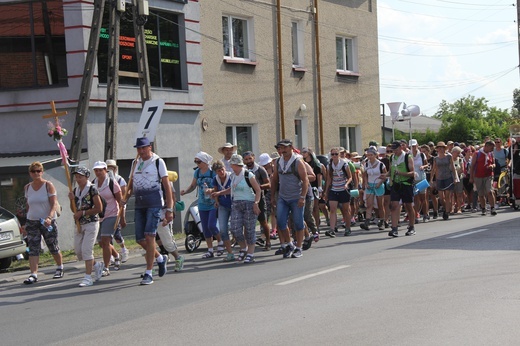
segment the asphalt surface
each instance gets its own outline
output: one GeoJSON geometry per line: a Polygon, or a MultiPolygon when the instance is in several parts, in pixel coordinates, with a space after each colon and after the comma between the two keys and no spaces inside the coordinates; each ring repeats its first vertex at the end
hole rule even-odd
{"type": "Polygon", "coordinates": [[[39,282],[29,286],[21,284],[29,273],[0,274],[0,331],[3,345],[38,344],[56,344],[93,345],[108,343],[132,345],[145,343],[195,345],[207,344],[224,345],[243,343],[253,345],[277,344],[300,345],[382,345],[517,345],[520,338],[519,322],[520,294],[517,287],[520,280],[519,260],[520,238],[519,213],[502,207],[496,217],[464,214],[445,221],[437,220],[416,226],[417,235],[409,237],[403,235],[407,227],[400,227],[400,238],[388,238],[387,231],[360,231],[355,226],[351,237],[322,238],[299,259],[284,259],[257,248],[257,262],[251,265],[222,262],[220,258],[200,259],[205,247],[192,254],[185,254],[186,262],[184,272],[174,273],[172,263],[168,273],[149,286],[139,286],[140,275],[144,270],[144,259],[137,253],[118,271],[87,288],[77,287],[83,275],[81,263],[67,264],[64,279],[52,280],[53,268],[45,268],[39,282]]]}

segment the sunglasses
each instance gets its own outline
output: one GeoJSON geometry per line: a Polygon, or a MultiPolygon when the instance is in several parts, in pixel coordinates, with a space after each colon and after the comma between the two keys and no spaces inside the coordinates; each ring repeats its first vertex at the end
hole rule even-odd
{"type": "Polygon", "coordinates": [[[32,170],[29,172],[34,173],[40,173],[43,171],[41,170],[32,170]]]}
{"type": "Polygon", "coordinates": [[[195,165],[196,164],[199,164],[203,162],[199,160],[194,160],[195,165]]]}
{"type": "Polygon", "coordinates": [[[387,150],[386,153],[393,153],[393,151],[391,150],[387,150]]]}
{"type": "Polygon", "coordinates": [[[338,153],[331,153],[330,155],[334,156],[338,156],[340,154],[338,153]]]}
{"type": "Polygon", "coordinates": [[[495,141],[496,144],[500,144],[502,142],[500,141],[495,141]]]}

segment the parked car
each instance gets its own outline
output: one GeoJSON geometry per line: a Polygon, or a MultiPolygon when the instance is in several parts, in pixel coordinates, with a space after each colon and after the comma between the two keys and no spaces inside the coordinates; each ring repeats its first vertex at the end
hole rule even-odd
{"type": "Polygon", "coordinates": [[[13,259],[16,255],[23,254],[26,249],[26,244],[23,239],[22,232],[22,228],[20,223],[15,215],[4,208],[0,207],[0,270],[6,269],[10,266],[13,259]]]}

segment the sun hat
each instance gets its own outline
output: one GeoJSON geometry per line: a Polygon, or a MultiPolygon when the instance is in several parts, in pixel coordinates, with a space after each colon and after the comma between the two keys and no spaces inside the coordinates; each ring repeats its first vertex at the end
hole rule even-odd
{"type": "Polygon", "coordinates": [[[82,166],[78,166],[73,173],[74,174],[78,174],[84,176],[88,178],[90,175],[90,170],[86,167],[82,166]]]}
{"type": "Polygon", "coordinates": [[[262,166],[263,166],[271,162],[272,160],[268,153],[262,153],[259,157],[258,164],[262,166]]]}
{"type": "Polygon", "coordinates": [[[243,160],[241,155],[235,154],[233,154],[230,159],[229,162],[230,165],[233,165],[244,166],[243,160]]]}
{"type": "Polygon", "coordinates": [[[222,146],[218,148],[218,152],[221,154],[224,154],[223,151],[224,148],[232,148],[234,152],[235,151],[237,150],[237,146],[232,144],[228,142],[229,143],[226,143],[222,146]]]}
{"type": "Polygon", "coordinates": [[[136,141],[136,145],[134,145],[134,148],[139,148],[149,146],[151,145],[149,139],[147,137],[143,137],[141,138],[137,138],[136,141]]]}
{"type": "Polygon", "coordinates": [[[271,159],[276,159],[280,157],[280,155],[276,152],[274,152],[270,154],[271,159]]]}
{"type": "Polygon", "coordinates": [[[113,167],[117,168],[118,167],[116,161],[117,160],[109,159],[105,161],[107,162],[106,163],[107,167],[113,167]]]}
{"type": "Polygon", "coordinates": [[[446,145],[453,145],[454,143],[454,142],[450,140],[450,141],[447,142],[446,145]]]}
{"type": "Polygon", "coordinates": [[[94,163],[93,170],[98,169],[107,169],[107,164],[105,162],[101,161],[97,161],[94,163]]]}
{"type": "Polygon", "coordinates": [[[446,147],[448,146],[442,141],[441,141],[437,143],[436,148],[441,147],[447,148],[446,147]]]}

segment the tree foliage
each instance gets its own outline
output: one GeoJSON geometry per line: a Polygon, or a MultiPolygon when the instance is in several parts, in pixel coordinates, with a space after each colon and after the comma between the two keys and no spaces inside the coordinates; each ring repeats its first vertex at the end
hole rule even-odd
{"type": "MultiPolygon", "coordinates": [[[[488,107],[488,101],[484,98],[476,98],[473,96],[468,96],[460,99],[451,104],[443,100],[439,106],[439,108],[434,117],[442,121],[441,127],[436,136],[437,141],[445,141],[449,140],[468,143],[480,143],[484,137],[488,136],[495,137],[507,138],[509,134],[509,126],[513,121],[512,115],[509,111],[500,109],[495,107],[488,107]]],[[[520,97],[520,90],[517,95],[520,97]]],[[[432,135],[427,133],[428,137],[432,135]]]]}

